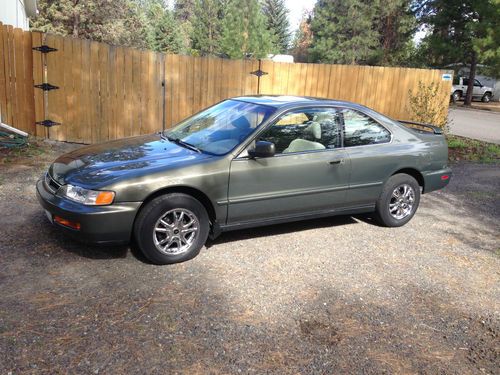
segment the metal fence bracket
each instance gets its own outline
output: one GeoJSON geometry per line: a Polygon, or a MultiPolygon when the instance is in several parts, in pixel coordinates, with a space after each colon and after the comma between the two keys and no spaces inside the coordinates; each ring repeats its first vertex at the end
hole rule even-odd
{"type": "Polygon", "coordinates": [[[251,74],[256,76],[260,78],[261,76],[268,75],[268,73],[263,71],[260,69],[255,71],[254,71],[249,74],[251,74]]]}
{"type": "Polygon", "coordinates": [[[38,51],[45,54],[47,53],[54,52],[58,50],[57,48],[54,48],[44,44],[44,45],[39,46],[31,48],[34,49],[32,50],[38,51]]]}
{"type": "Polygon", "coordinates": [[[47,91],[59,89],[59,87],[51,84],[49,83],[41,83],[43,84],[34,85],[35,88],[38,88],[44,90],[42,91],[47,91]]]}
{"type": "Polygon", "coordinates": [[[53,121],[49,119],[46,119],[42,121],[35,122],[36,125],[39,125],[44,126],[49,128],[53,126],[61,125],[61,123],[53,121]]]}

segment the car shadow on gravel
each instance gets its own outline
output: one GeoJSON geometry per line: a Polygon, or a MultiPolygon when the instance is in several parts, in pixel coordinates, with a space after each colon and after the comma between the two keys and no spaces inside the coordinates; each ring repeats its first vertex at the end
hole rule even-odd
{"type": "Polygon", "coordinates": [[[277,224],[259,227],[231,231],[222,233],[221,235],[214,240],[208,239],[205,247],[209,248],[215,245],[225,243],[255,238],[280,235],[295,232],[339,226],[359,223],[351,216],[334,216],[330,217],[299,221],[281,224],[277,224]]]}

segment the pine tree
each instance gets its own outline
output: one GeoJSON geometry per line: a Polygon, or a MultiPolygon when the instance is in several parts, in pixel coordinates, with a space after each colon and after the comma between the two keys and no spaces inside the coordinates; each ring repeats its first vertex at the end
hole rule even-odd
{"type": "Polygon", "coordinates": [[[261,12],[260,5],[257,0],[229,0],[225,14],[222,23],[222,36],[220,44],[222,52],[232,59],[243,58],[250,56],[256,58],[264,57],[272,50],[272,36],[266,28],[265,18],[261,12]]]}
{"type": "Polygon", "coordinates": [[[412,38],[416,29],[417,23],[415,15],[411,9],[409,0],[385,0],[378,3],[376,8],[375,27],[379,35],[379,44],[381,47],[376,63],[382,65],[407,65],[413,48],[413,43],[412,38]]]}
{"type": "Polygon", "coordinates": [[[455,64],[459,63],[470,66],[469,77],[469,83],[466,94],[465,105],[471,105],[473,84],[479,59],[485,59],[485,54],[498,48],[498,44],[492,39],[492,43],[485,46],[481,44],[490,38],[498,29],[498,15],[494,15],[498,10],[499,3],[492,0],[471,0],[466,2],[458,0],[432,0],[418,2],[416,8],[421,22],[427,25],[431,30],[422,43],[425,48],[424,52],[430,66],[443,67],[449,64],[455,64]]]}
{"type": "Polygon", "coordinates": [[[184,52],[182,36],[179,31],[179,26],[173,16],[173,12],[169,10],[161,0],[155,0],[149,5],[148,14],[149,21],[148,40],[149,48],[159,52],[176,53],[184,52]]]}
{"type": "Polygon", "coordinates": [[[192,48],[201,55],[214,55],[218,54],[220,50],[219,45],[221,34],[221,21],[223,17],[223,5],[221,0],[197,0],[195,4],[193,29],[192,34],[192,48]]]}
{"type": "Polygon", "coordinates": [[[267,20],[267,28],[273,37],[273,43],[277,53],[286,53],[289,47],[290,37],[288,15],[288,10],[285,5],[284,0],[263,0],[262,4],[262,8],[267,20]]]}
{"type": "Polygon", "coordinates": [[[341,1],[323,0],[318,0],[315,6],[311,26],[313,37],[311,52],[315,61],[327,63],[336,63],[359,64],[373,61],[376,57],[379,44],[379,34],[373,27],[376,15],[375,8],[372,4],[359,0],[345,0],[341,1]]]}
{"type": "Polygon", "coordinates": [[[191,37],[193,30],[193,26],[195,6],[195,0],[175,0],[174,5],[173,12],[173,16],[180,28],[179,33],[182,39],[183,45],[183,50],[187,50],[191,49],[192,42],[191,37]]]}
{"type": "Polygon", "coordinates": [[[38,16],[32,20],[31,25],[32,30],[58,34],[63,36],[70,35],[77,37],[120,45],[145,47],[144,37],[145,29],[144,19],[140,17],[137,6],[128,0],[38,0],[38,16]]]}
{"type": "Polygon", "coordinates": [[[479,35],[473,42],[473,47],[478,56],[478,60],[485,65],[484,72],[485,73],[495,77],[500,77],[500,0],[491,0],[491,1],[483,3],[481,8],[487,8],[479,10],[483,17],[479,26],[479,28],[483,29],[479,31],[479,35]]]}

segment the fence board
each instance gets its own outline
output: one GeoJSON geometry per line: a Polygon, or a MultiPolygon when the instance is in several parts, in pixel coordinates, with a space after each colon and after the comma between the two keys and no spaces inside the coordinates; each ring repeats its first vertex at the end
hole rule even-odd
{"type": "Polygon", "coordinates": [[[17,90],[17,94],[15,98],[16,102],[16,113],[17,121],[19,129],[24,131],[28,131],[26,124],[27,120],[25,117],[25,113],[23,109],[23,100],[25,96],[24,89],[24,82],[26,78],[24,75],[23,60],[23,31],[20,29],[15,29],[13,34],[14,38],[14,66],[15,80],[14,84],[17,90]]]}
{"type": "Polygon", "coordinates": [[[4,45],[4,41],[5,29],[0,22],[0,56],[3,58],[0,58],[0,121],[2,120],[7,123],[7,98],[8,92],[7,88],[8,80],[8,76],[6,76],[5,56],[8,54],[8,51],[4,45]]]}
{"type": "Polygon", "coordinates": [[[28,133],[33,134],[36,132],[35,120],[34,105],[34,85],[32,73],[33,71],[32,39],[32,34],[29,32],[23,32],[24,44],[23,54],[24,66],[24,74],[26,78],[23,83],[25,86],[25,93],[24,106],[25,116],[27,121],[26,125],[28,133]]]}
{"type": "MultiPolygon", "coordinates": [[[[32,78],[33,84],[38,84],[43,82],[43,69],[44,69],[42,61],[43,56],[40,52],[32,50],[32,78]]],[[[42,121],[45,119],[43,96],[43,91],[33,88],[34,95],[34,99],[33,116],[35,122],[42,121]]],[[[42,34],[38,32],[34,32],[32,35],[32,43],[31,48],[36,47],[42,44],[42,34]]],[[[33,134],[40,137],[46,137],[47,133],[46,128],[37,124],[33,134]]]]}
{"type": "Polygon", "coordinates": [[[6,36],[7,42],[7,48],[9,52],[6,56],[7,58],[9,80],[8,82],[8,86],[11,94],[7,111],[8,115],[8,119],[9,123],[14,124],[21,127],[17,114],[17,93],[15,81],[15,52],[14,43],[13,30],[12,26],[7,26],[7,32],[6,36]]]}
{"type": "Polygon", "coordinates": [[[165,124],[167,128],[201,109],[233,96],[258,94],[304,95],[359,102],[394,118],[411,119],[408,109],[409,90],[417,87],[418,82],[437,83],[440,95],[433,103],[447,109],[451,82],[440,80],[444,71],[401,68],[292,63],[275,63],[266,59],[260,63],[261,69],[268,73],[259,79],[249,73],[259,69],[259,60],[227,60],[218,58],[181,56],[144,51],[46,34],[25,32],[0,24],[0,109],[3,121],[35,135],[74,142],[93,143],[157,131],[163,127],[163,109],[165,105],[165,124]],[[43,54],[30,49],[44,43],[59,50],[46,55],[47,82],[61,88],[44,94],[42,90],[33,89],[33,85],[44,82],[43,54]],[[63,124],[49,130],[33,124],[44,119],[50,119],[63,124]],[[165,97],[163,97],[162,81],[165,81],[165,97]]]}

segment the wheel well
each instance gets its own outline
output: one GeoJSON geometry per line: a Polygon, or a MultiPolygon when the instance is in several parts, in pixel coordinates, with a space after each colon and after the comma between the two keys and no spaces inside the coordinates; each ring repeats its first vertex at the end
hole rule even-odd
{"type": "Polygon", "coordinates": [[[404,173],[409,175],[413,177],[418,183],[422,188],[424,192],[425,190],[425,184],[423,176],[419,171],[413,168],[403,168],[393,173],[393,175],[401,173],[404,173]]]}
{"type": "Polygon", "coordinates": [[[486,91],[483,95],[483,96],[489,94],[491,97],[492,93],[493,92],[487,91],[486,91]]]}
{"type": "Polygon", "coordinates": [[[456,94],[454,93],[459,93],[459,94],[461,97],[463,93],[462,90],[456,90],[452,93],[456,94]]]}
{"type": "Polygon", "coordinates": [[[215,210],[211,201],[206,194],[197,189],[191,187],[185,186],[176,186],[174,187],[167,187],[154,192],[147,197],[140,206],[139,211],[150,201],[154,199],[159,196],[171,193],[181,193],[192,196],[198,200],[204,206],[207,211],[211,223],[214,223],[216,219],[216,215],[215,210]]]}

